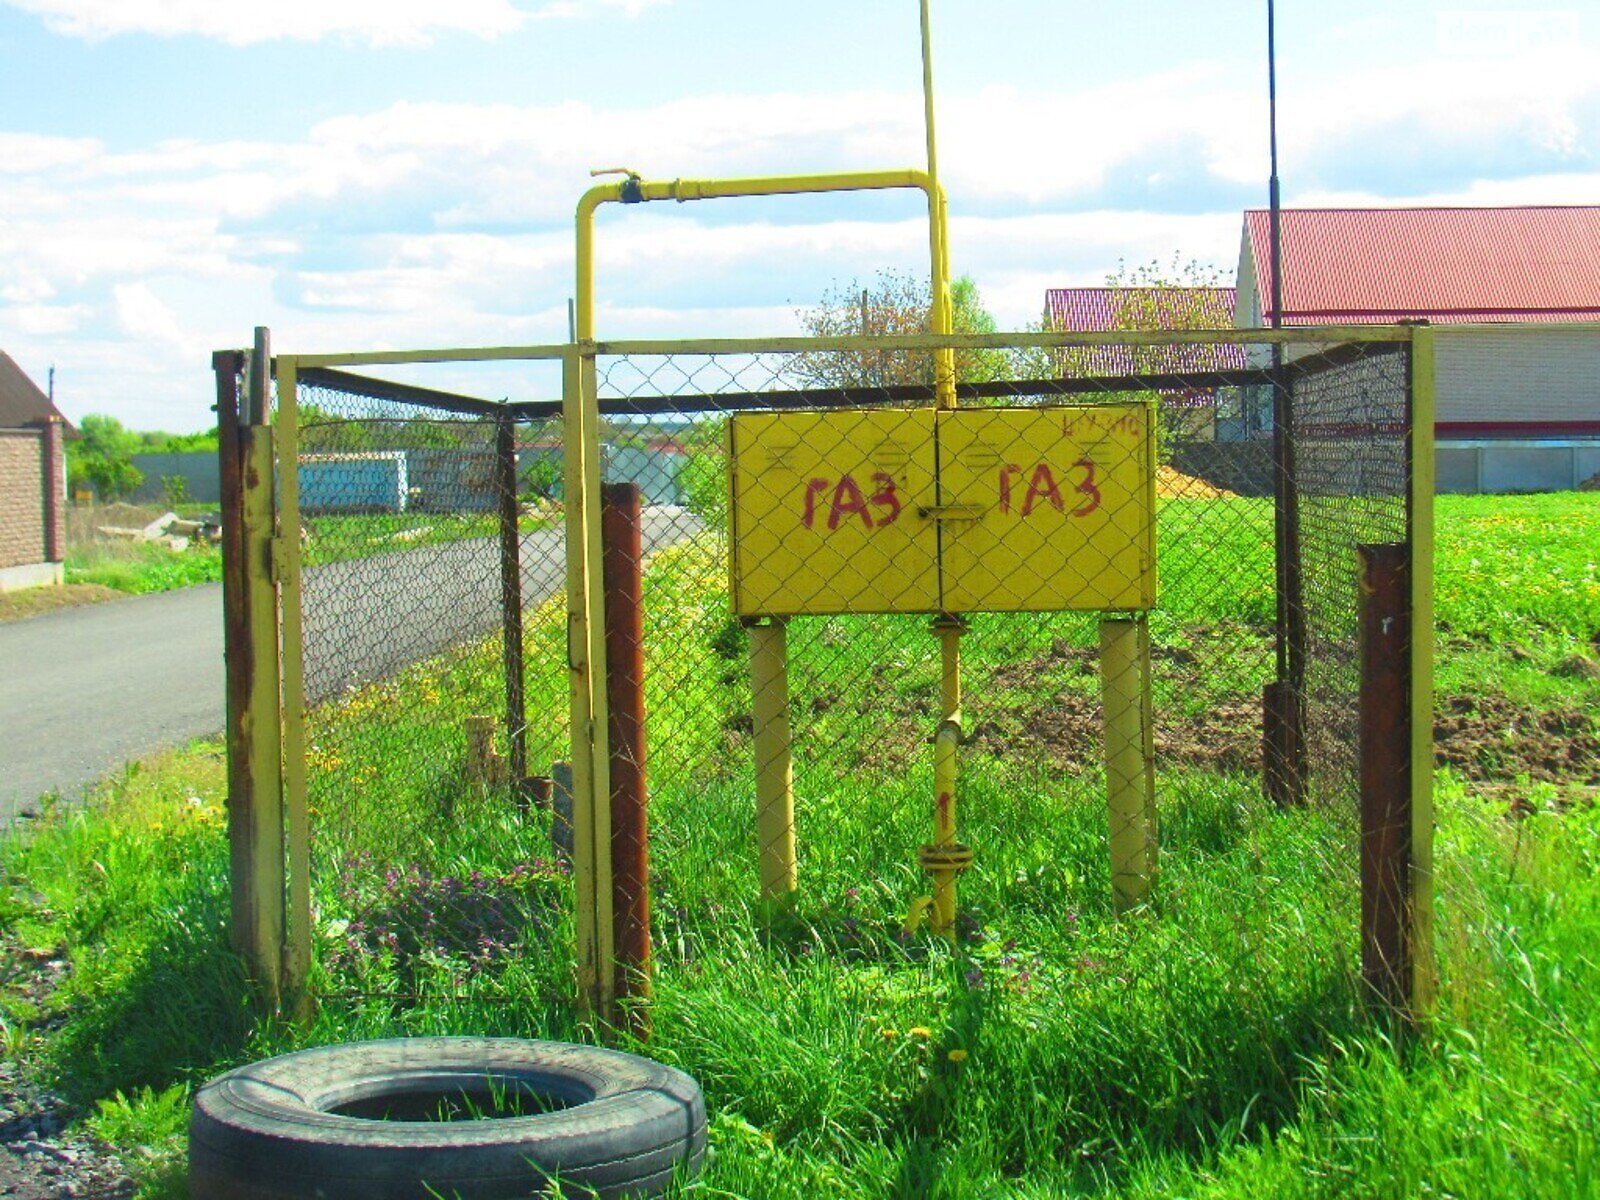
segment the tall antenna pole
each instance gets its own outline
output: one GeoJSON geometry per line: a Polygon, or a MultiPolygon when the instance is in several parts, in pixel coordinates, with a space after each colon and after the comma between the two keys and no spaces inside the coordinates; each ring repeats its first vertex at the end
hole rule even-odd
{"type": "Polygon", "coordinates": [[[1275,25],[1274,0],[1267,0],[1267,48],[1269,83],[1269,134],[1270,156],[1269,205],[1269,234],[1271,269],[1271,328],[1281,328],[1283,301],[1280,186],[1279,182],[1276,109],[1275,25]]]}

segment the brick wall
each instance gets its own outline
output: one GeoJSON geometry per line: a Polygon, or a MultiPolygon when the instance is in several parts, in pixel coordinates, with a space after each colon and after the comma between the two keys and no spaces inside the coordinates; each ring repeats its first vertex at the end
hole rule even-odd
{"type": "MultiPolygon", "coordinates": [[[[36,429],[0,429],[0,568],[47,562],[45,506],[46,496],[45,481],[52,472],[47,472],[47,431],[36,429]]],[[[59,436],[54,439],[59,447],[59,436]]]]}
{"type": "Polygon", "coordinates": [[[1529,324],[1490,329],[1440,330],[1436,336],[1437,420],[1444,423],[1471,422],[1600,422],[1600,339],[1590,330],[1547,330],[1529,324]]]}

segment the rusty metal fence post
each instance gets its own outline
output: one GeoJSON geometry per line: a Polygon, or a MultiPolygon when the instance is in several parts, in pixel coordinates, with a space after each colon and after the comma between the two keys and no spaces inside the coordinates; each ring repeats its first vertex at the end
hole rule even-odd
{"type": "Polygon", "coordinates": [[[270,389],[270,339],[267,329],[257,328],[253,353],[223,352],[214,358],[217,385],[223,535],[228,787],[231,893],[230,938],[267,1002],[275,1007],[281,990],[286,919],[286,887],[279,709],[280,681],[277,596],[271,564],[274,512],[273,444],[268,420],[270,389]],[[247,388],[241,399],[237,378],[247,369],[247,388]]]}
{"type": "Polygon", "coordinates": [[[644,1004],[623,1002],[649,999],[650,947],[649,857],[645,759],[644,642],[642,595],[641,491],[636,484],[607,484],[602,487],[602,575],[605,603],[608,721],[610,740],[610,770],[613,920],[615,953],[614,982],[618,1010],[612,1023],[626,1026],[638,1039],[649,1037],[649,1016],[644,1004]]]}

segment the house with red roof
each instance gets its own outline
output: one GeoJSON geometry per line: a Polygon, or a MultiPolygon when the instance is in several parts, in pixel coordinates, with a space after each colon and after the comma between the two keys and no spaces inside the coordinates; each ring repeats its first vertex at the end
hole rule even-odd
{"type": "MultiPolygon", "coordinates": [[[[1600,322],[1600,205],[1486,208],[1284,209],[1281,213],[1283,326],[1385,324],[1420,318],[1442,328],[1436,339],[1437,465],[1440,492],[1538,491],[1571,488],[1600,473],[1600,329],[1571,328],[1572,323],[1600,322]]],[[[1240,327],[1271,326],[1273,289],[1269,212],[1249,209],[1244,216],[1235,319],[1240,327]]]]}
{"type": "Polygon", "coordinates": [[[0,352],[0,592],[62,582],[65,544],[64,527],[65,479],[64,440],[76,435],[49,398],[6,353],[0,352]]]}
{"type": "MultiPolygon", "coordinates": [[[[1207,286],[1102,286],[1047,289],[1044,324],[1047,329],[1081,332],[1105,332],[1125,330],[1227,329],[1235,324],[1235,288],[1207,286]]],[[[1189,373],[1241,369],[1248,365],[1244,345],[1203,343],[1150,346],[1094,345],[1059,352],[1057,366],[1062,374],[1115,377],[1152,373],[1189,373]]],[[[1184,388],[1161,393],[1170,418],[1181,410],[1183,437],[1211,440],[1227,434],[1218,431],[1218,407],[1237,409],[1239,388],[1184,388]]]]}

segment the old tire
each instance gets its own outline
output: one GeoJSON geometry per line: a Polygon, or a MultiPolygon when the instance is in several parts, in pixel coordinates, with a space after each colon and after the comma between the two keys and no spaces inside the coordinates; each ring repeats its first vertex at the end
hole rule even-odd
{"type": "Polygon", "coordinates": [[[223,1075],[199,1090],[190,1123],[189,1192],[196,1200],[429,1200],[435,1197],[492,1200],[554,1195],[550,1182],[558,1180],[563,1196],[658,1197],[675,1178],[687,1179],[699,1170],[706,1142],[706,1114],[700,1087],[685,1073],[637,1056],[589,1046],[505,1038],[445,1037],[396,1039],[313,1048],[254,1063],[223,1075]],[[430,1119],[426,1107],[461,1099],[478,1114],[543,1107],[551,1110],[467,1120],[430,1119]]]}

